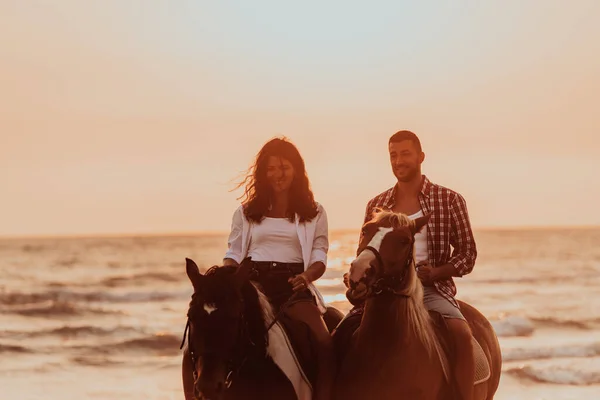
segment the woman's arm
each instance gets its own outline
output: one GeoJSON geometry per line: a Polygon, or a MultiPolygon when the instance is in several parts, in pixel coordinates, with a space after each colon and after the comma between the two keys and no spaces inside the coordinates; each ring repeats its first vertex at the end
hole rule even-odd
{"type": "Polygon", "coordinates": [[[232,218],[231,229],[228,239],[228,248],[223,261],[223,265],[227,266],[231,265],[236,266],[240,263],[243,257],[242,253],[243,245],[242,241],[243,221],[244,216],[243,213],[243,207],[239,207],[234,213],[232,218]]]}
{"type": "Polygon", "coordinates": [[[325,273],[329,243],[328,238],[328,224],[327,215],[324,208],[320,205],[318,205],[319,211],[316,218],[315,236],[313,242],[311,254],[308,268],[303,272],[290,280],[294,291],[303,290],[312,282],[317,280],[325,273]]]}
{"type": "Polygon", "coordinates": [[[235,266],[235,267],[239,266],[239,263],[233,259],[229,258],[224,258],[223,262],[223,266],[235,266]]]}

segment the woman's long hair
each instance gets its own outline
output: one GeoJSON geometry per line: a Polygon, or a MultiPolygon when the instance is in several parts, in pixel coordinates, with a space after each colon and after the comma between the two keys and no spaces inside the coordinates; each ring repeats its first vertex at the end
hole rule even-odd
{"type": "Polygon", "coordinates": [[[273,156],[288,160],[293,165],[294,175],[290,188],[289,196],[288,213],[287,217],[292,221],[297,213],[301,222],[312,220],[318,212],[305,167],[305,163],[298,150],[286,137],[272,139],[266,143],[258,153],[252,166],[248,169],[246,177],[237,185],[236,189],[245,185],[244,194],[237,199],[243,199],[244,213],[248,220],[259,223],[271,207],[272,199],[272,189],[267,179],[267,170],[269,157],[273,156]]]}

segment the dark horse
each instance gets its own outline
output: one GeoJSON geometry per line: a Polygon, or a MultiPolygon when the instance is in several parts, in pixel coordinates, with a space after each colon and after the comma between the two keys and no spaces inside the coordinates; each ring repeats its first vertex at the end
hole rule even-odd
{"type": "MultiPolygon", "coordinates": [[[[295,358],[289,350],[289,342],[282,338],[279,320],[285,317],[274,313],[271,305],[259,288],[250,279],[252,268],[251,263],[245,261],[238,267],[212,267],[203,276],[193,260],[186,259],[186,271],[194,289],[188,312],[188,349],[194,373],[194,381],[189,383],[193,387],[194,397],[202,400],[269,399],[311,400],[311,389],[306,376],[302,379],[281,368],[282,358],[274,355],[283,351],[287,360],[295,358]]],[[[338,310],[330,310],[325,319],[336,325],[342,317],[331,314],[338,310]]],[[[185,390],[188,398],[192,390],[185,390]]],[[[186,386],[186,378],[184,374],[184,391],[186,386]]]]}
{"type": "MultiPolygon", "coordinates": [[[[428,216],[411,221],[406,215],[387,212],[381,212],[363,228],[364,235],[359,247],[359,257],[368,257],[369,261],[362,270],[351,270],[350,285],[347,295],[351,302],[356,303],[358,298],[364,299],[364,313],[352,314],[339,326],[333,337],[342,362],[337,379],[334,398],[341,400],[360,399],[421,400],[447,400],[456,399],[450,372],[452,358],[442,348],[444,334],[438,336],[439,330],[423,304],[423,288],[416,275],[413,254],[414,236],[427,222],[428,216]]],[[[491,375],[487,380],[474,386],[474,400],[492,400],[498,387],[501,371],[501,355],[498,340],[488,320],[474,308],[460,301],[461,310],[468,322],[475,338],[480,344],[489,364],[491,375]]]]}

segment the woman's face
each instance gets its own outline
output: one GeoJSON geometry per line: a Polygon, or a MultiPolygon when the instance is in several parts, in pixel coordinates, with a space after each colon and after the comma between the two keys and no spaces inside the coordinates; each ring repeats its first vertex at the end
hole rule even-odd
{"type": "Polygon", "coordinates": [[[270,156],[267,165],[267,179],[274,193],[280,193],[288,191],[290,189],[294,176],[294,169],[290,161],[280,157],[270,156]]]}

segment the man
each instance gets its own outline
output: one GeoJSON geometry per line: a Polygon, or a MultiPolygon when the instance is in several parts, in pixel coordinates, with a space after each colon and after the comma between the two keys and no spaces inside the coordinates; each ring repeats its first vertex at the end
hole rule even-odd
{"type": "Polygon", "coordinates": [[[455,379],[463,400],[472,400],[474,377],[474,364],[471,331],[455,300],[456,290],[453,277],[461,277],[471,272],[475,263],[477,252],[464,198],[458,193],[433,183],[421,172],[421,165],[425,158],[419,138],[411,131],[404,130],[396,133],[389,139],[389,149],[390,161],[397,184],[369,201],[366,208],[365,223],[370,220],[376,208],[403,213],[413,219],[428,214],[432,215],[429,222],[415,237],[415,260],[417,264],[417,273],[424,287],[424,301],[427,308],[439,312],[445,319],[455,341],[457,360],[455,368],[455,379]]]}

